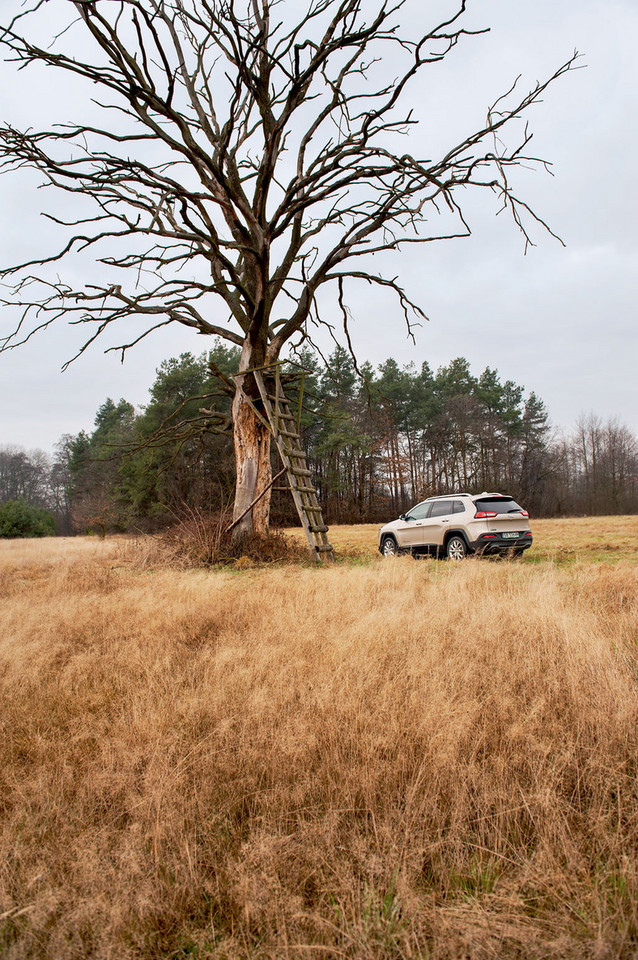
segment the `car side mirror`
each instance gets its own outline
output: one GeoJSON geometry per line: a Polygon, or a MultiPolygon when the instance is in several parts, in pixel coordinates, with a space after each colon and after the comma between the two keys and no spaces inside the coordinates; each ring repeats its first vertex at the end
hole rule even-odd
{"type": "Polygon", "coordinates": [[[407,520],[407,516],[405,514],[401,514],[399,518],[400,520],[405,521],[407,520]]]}

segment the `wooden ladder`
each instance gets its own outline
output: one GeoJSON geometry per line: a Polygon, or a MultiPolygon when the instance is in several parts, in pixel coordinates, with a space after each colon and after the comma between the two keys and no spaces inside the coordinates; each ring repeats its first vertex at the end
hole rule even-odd
{"type": "MultiPolygon", "coordinates": [[[[288,477],[289,485],[301,523],[304,529],[313,558],[318,561],[334,561],[334,551],[327,537],[328,529],[324,522],[316,490],[312,482],[312,473],[308,468],[306,456],[300,437],[301,396],[297,416],[293,414],[290,403],[285,394],[281,380],[279,364],[274,365],[274,394],[272,375],[265,378],[264,373],[272,371],[272,367],[252,370],[260,395],[269,426],[285,471],[288,477]]],[[[264,419],[251,400],[246,397],[263,423],[264,419]]]]}

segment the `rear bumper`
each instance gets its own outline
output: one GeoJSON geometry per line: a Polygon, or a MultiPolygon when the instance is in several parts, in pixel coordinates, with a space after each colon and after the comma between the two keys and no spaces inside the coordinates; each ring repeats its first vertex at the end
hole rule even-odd
{"type": "Polygon", "coordinates": [[[515,539],[504,539],[501,535],[487,534],[482,534],[477,540],[470,542],[469,546],[472,551],[476,553],[486,554],[495,553],[506,553],[513,550],[520,551],[528,549],[533,544],[533,538],[531,534],[522,536],[515,539]]]}

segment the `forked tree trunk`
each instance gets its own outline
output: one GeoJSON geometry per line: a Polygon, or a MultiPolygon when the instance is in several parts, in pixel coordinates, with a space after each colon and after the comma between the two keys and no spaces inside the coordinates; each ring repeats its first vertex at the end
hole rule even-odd
{"type": "MultiPolygon", "coordinates": [[[[268,534],[271,494],[270,488],[249,511],[248,508],[270,484],[272,477],[270,458],[271,432],[260,420],[245,395],[259,402],[259,395],[254,379],[248,374],[237,378],[237,387],[232,406],[232,416],[236,471],[236,482],[233,521],[245,514],[233,530],[233,539],[237,540],[255,535],[262,536],[268,534]]],[[[249,370],[259,365],[254,360],[254,351],[245,348],[242,352],[240,370],[249,370]]]]}

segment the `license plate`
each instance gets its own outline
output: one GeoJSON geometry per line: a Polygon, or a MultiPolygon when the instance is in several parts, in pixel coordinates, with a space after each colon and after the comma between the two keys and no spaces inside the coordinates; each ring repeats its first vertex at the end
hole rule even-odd
{"type": "Polygon", "coordinates": [[[502,538],[509,539],[518,539],[520,533],[516,532],[503,532],[502,534],[502,538]]]}

